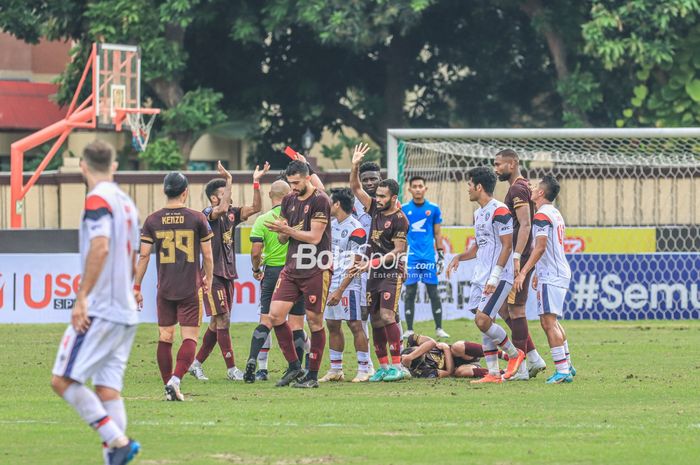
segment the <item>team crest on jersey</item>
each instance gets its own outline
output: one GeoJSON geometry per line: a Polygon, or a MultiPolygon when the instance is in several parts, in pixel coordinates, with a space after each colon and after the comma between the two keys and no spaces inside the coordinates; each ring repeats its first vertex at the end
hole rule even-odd
{"type": "Polygon", "coordinates": [[[344,238],[348,235],[348,231],[347,230],[343,230],[341,234],[341,237],[344,238]]]}
{"type": "Polygon", "coordinates": [[[490,213],[488,211],[485,215],[485,221],[488,221],[490,217],[490,213]]]}
{"type": "Polygon", "coordinates": [[[390,227],[391,225],[391,221],[389,220],[387,220],[384,225],[384,229],[386,229],[390,227]]]}
{"type": "Polygon", "coordinates": [[[309,301],[311,304],[315,304],[317,299],[316,295],[310,295],[309,297],[309,301]]]}
{"type": "Polygon", "coordinates": [[[228,215],[228,217],[231,222],[235,221],[235,214],[231,212],[229,212],[228,215]]]}
{"type": "Polygon", "coordinates": [[[304,208],[304,214],[308,213],[309,207],[309,205],[306,205],[304,208]]]}
{"type": "Polygon", "coordinates": [[[384,292],[383,297],[385,298],[383,299],[388,301],[391,297],[391,296],[390,292],[384,292]]]}
{"type": "Polygon", "coordinates": [[[431,215],[431,211],[429,210],[426,211],[426,216],[430,216],[431,215]]]}

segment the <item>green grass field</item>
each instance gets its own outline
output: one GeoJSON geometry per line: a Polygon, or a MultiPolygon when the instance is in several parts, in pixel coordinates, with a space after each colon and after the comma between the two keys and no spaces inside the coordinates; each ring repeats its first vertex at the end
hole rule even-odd
{"type": "MultiPolygon", "coordinates": [[[[275,389],[274,381],[249,385],[227,381],[218,347],[205,366],[210,382],[198,382],[188,376],[183,381],[186,403],[165,403],[155,360],[157,329],[152,325],[141,325],[132,353],[124,391],[129,418],[128,433],[142,442],[143,450],[135,464],[160,464],[428,464],[683,464],[700,463],[700,349],[700,322],[646,322],[623,323],[603,322],[570,322],[566,324],[578,377],[572,385],[545,386],[543,375],[529,382],[474,387],[464,380],[412,380],[398,383],[323,385],[318,390],[275,389]]],[[[0,325],[2,388],[0,392],[0,464],[101,464],[99,440],[70,407],[52,393],[48,384],[56,348],[64,329],[63,325],[0,325]]],[[[253,324],[238,324],[232,328],[238,364],[243,365],[253,324]]],[[[450,321],[445,329],[453,335],[477,340],[477,332],[468,321],[450,321]]],[[[272,380],[278,379],[284,366],[278,349],[271,351],[272,380]]],[[[550,367],[551,360],[540,328],[533,327],[537,342],[550,367]]],[[[346,350],[346,371],[354,375],[354,355],[346,350]]],[[[430,323],[421,323],[417,329],[432,334],[430,323]]]]}

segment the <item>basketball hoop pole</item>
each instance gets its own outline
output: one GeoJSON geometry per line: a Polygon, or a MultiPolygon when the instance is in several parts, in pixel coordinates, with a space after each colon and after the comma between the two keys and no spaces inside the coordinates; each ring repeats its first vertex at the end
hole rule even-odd
{"type": "Polygon", "coordinates": [[[93,69],[93,84],[95,80],[96,71],[95,67],[96,44],[93,44],[91,53],[65,118],[45,128],[11,144],[11,191],[10,224],[12,229],[22,228],[23,199],[48,165],[72,130],[76,128],[96,128],[95,105],[95,93],[94,84],[92,93],[76,108],[76,104],[90,69],[93,69]],[[36,170],[25,185],[23,181],[23,161],[25,152],[46,142],[56,137],[58,137],[36,170]]]}

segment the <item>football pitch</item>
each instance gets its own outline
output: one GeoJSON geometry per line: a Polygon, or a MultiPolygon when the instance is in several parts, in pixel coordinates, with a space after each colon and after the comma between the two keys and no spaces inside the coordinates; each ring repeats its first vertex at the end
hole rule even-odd
{"type": "MultiPolygon", "coordinates": [[[[201,383],[188,376],[183,380],[184,403],[165,403],[155,358],[157,331],[155,325],[140,325],[128,369],[124,392],[129,418],[128,433],[142,443],[142,451],[134,464],[420,464],[688,464],[700,462],[700,321],[667,322],[645,321],[637,322],[565,322],[578,375],[573,384],[548,386],[543,383],[553,368],[542,330],[531,321],[533,336],[549,368],[534,381],[474,387],[465,380],[412,380],[395,383],[322,385],[320,389],[300,390],[273,387],[283,368],[283,358],[275,346],[271,352],[271,381],[250,385],[226,380],[223,360],[217,347],[204,367],[210,381],[201,383]]],[[[0,464],[102,464],[99,439],[49,387],[50,372],[64,325],[0,325],[2,388],[0,392],[0,464]]],[[[253,324],[236,324],[231,328],[238,365],[243,367],[253,324]]],[[[448,321],[444,328],[456,339],[477,340],[477,331],[469,320],[448,321]]],[[[346,332],[345,376],[351,380],[357,365],[346,332]]],[[[416,329],[432,336],[432,323],[419,323],[416,329]]],[[[328,368],[327,349],[321,375],[328,368]]]]}

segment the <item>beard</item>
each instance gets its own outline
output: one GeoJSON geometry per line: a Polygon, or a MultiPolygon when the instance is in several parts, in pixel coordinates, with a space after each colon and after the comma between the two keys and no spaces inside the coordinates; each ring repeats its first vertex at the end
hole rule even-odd
{"type": "Polygon", "coordinates": [[[502,174],[497,175],[499,181],[507,181],[510,179],[511,175],[511,174],[502,173],[502,174]]]}

